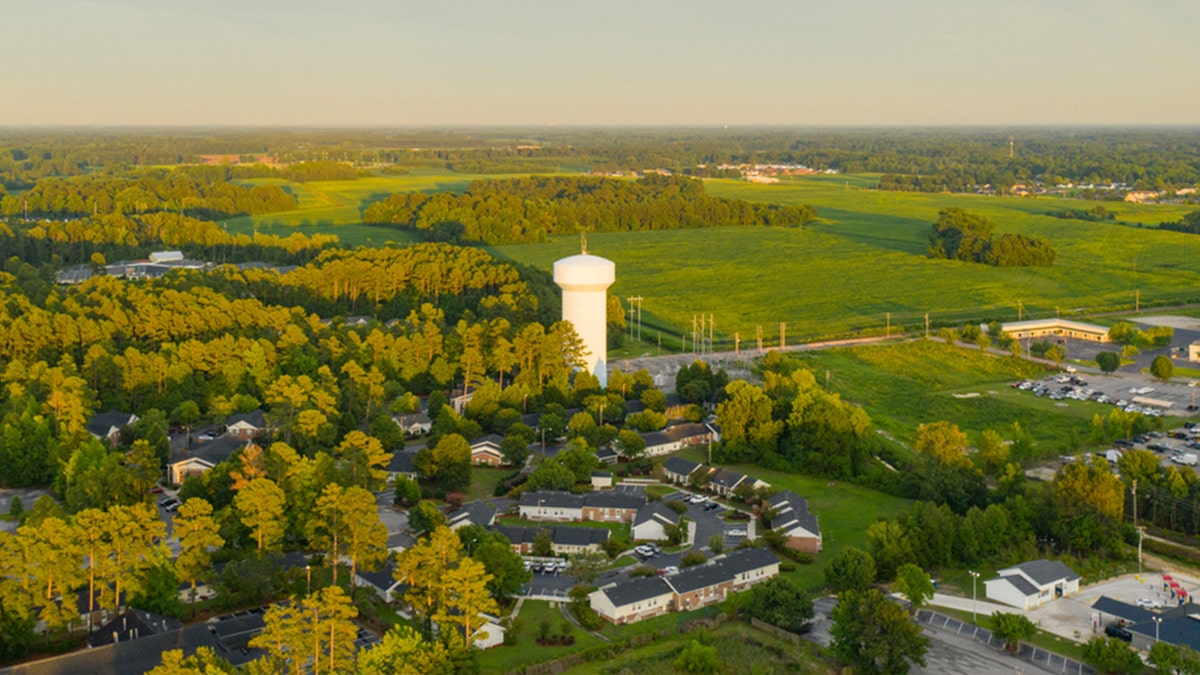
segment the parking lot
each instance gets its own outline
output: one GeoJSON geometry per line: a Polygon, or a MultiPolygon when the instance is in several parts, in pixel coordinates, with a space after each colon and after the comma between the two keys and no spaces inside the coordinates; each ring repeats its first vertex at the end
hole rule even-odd
{"type": "MultiPolygon", "coordinates": [[[[1176,604],[1168,592],[1162,590],[1161,575],[1157,573],[1147,573],[1143,575],[1129,575],[1104,581],[1081,588],[1079,592],[1069,597],[1064,597],[1027,612],[1026,616],[1048,632],[1077,641],[1085,641],[1094,635],[1103,635],[1104,623],[1099,614],[1090,607],[1103,595],[1130,604],[1138,605],[1138,600],[1170,606],[1176,604]]],[[[1200,583],[1193,577],[1172,572],[1172,576],[1191,594],[1200,590],[1200,583]]],[[[1111,621],[1113,617],[1106,615],[1104,619],[1111,621]]]]}

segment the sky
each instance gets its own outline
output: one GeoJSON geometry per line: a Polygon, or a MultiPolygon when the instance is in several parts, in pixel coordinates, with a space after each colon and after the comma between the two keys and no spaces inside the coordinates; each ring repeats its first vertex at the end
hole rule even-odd
{"type": "Polygon", "coordinates": [[[726,0],[474,0],[341,0],[0,0],[0,125],[150,125],[423,126],[528,125],[617,126],[1161,125],[1200,124],[1200,87],[1193,81],[1200,58],[1200,3],[1193,0],[726,0]]]}

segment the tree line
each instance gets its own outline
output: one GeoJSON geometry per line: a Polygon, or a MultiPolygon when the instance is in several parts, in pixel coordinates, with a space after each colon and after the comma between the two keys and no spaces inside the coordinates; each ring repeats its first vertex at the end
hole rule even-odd
{"type": "Polygon", "coordinates": [[[767,226],[800,227],[817,217],[812,207],[754,203],[706,196],[702,182],[684,177],[650,174],[636,181],[580,176],[539,176],[506,180],[472,182],[464,193],[397,193],[366,207],[363,213],[364,223],[412,228],[434,239],[481,241],[489,243],[540,241],[550,234],[572,234],[578,231],[630,231],[721,226],[767,226]]]}

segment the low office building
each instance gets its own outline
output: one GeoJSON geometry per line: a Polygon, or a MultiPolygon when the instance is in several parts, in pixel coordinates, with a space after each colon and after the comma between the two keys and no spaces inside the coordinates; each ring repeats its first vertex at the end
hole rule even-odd
{"type": "Polygon", "coordinates": [[[1025,610],[1035,608],[1063,596],[1078,592],[1080,576],[1061,562],[1042,559],[1003,569],[997,571],[998,578],[985,581],[986,598],[1025,610]]]}
{"type": "Polygon", "coordinates": [[[1102,343],[1109,343],[1109,327],[1055,318],[1002,323],[1002,332],[1018,340],[1035,339],[1046,337],[1061,337],[1085,340],[1102,343]]]}

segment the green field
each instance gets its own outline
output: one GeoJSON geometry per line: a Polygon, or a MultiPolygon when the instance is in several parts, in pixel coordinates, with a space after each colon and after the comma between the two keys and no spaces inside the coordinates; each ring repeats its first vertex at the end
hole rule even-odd
{"type": "Polygon", "coordinates": [[[919,340],[907,343],[825,350],[796,355],[822,383],[828,371],[830,389],[864,408],[872,418],[873,426],[908,444],[915,439],[917,425],[944,419],[956,423],[977,443],[983,430],[991,428],[1004,434],[1015,421],[1035,439],[1034,449],[1041,455],[1053,455],[1070,451],[1072,442],[1086,443],[1093,414],[1107,415],[1113,407],[1088,401],[1052,401],[1009,386],[1017,380],[1040,377],[1046,372],[1043,366],[1019,359],[993,356],[969,348],[948,346],[937,341],[919,340]]]}
{"type": "MultiPolygon", "coordinates": [[[[969,319],[1016,319],[1021,304],[1024,316],[1075,315],[1132,307],[1138,291],[1143,305],[1200,301],[1200,247],[1195,236],[1138,227],[1179,218],[1188,208],[1104,202],[1120,223],[1092,223],[1048,217],[1048,211],[1091,207],[1093,202],[1055,198],[1012,198],[874,191],[875,175],[820,175],[768,186],[721,179],[705,182],[711,195],[755,201],[814,205],[822,218],[804,229],[728,228],[590,234],[589,249],[618,263],[617,281],[611,290],[619,296],[642,295],[645,338],[653,343],[662,328],[668,348],[679,343],[668,336],[680,333],[698,312],[713,314],[718,345],[732,347],[734,332],[747,344],[761,325],[766,345],[778,344],[779,323],[785,323],[789,341],[864,332],[883,332],[890,312],[892,328],[923,329],[927,312],[932,325],[957,325],[969,319]],[[930,227],[940,209],[957,206],[993,218],[1001,231],[1046,237],[1059,252],[1055,266],[1044,268],[1005,268],[925,258],[924,249],[930,227]]],[[[301,207],[290,212],[233,218],[223,223],[230,232],[335,233],[346,246],[410,242],[412,237],[404,231],[362,225],[361,209],[392,192],[461,190],[474,178],[502,179],[509,176],[460,174],[423,168],[408,175],[301,184],[271,179],[247,182],[277,183],[297,196],[301,207]]],[[[578,239],[572,235],[545,243],[490,247],[497,255],[549,270],[554,260],[578,252],[578,239]]]]}

